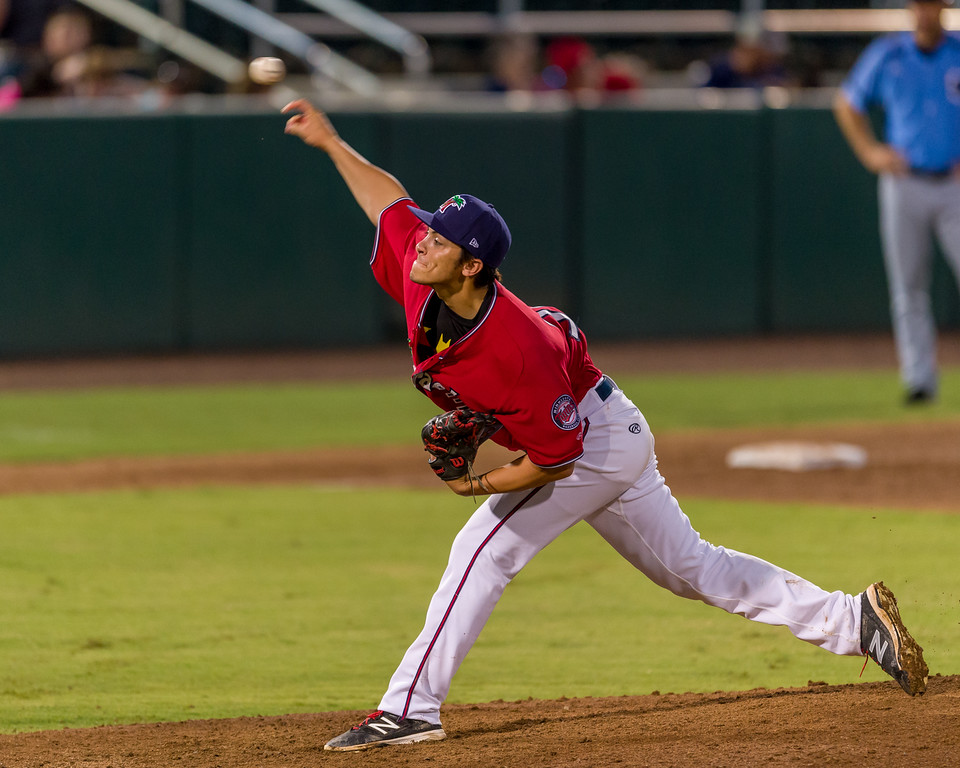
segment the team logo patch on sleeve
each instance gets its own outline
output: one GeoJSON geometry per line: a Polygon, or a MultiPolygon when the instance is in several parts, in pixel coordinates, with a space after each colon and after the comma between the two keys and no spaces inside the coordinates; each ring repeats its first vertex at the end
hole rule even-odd
{"type": "Polygon", "coordinates": [[[576,428],[580,423],[580,416],[578,410],[577,405],[572,396],[566,394],[559,397],[554,403],[551,410],[552,421],[562,430],[571,430],[576,428]]]}

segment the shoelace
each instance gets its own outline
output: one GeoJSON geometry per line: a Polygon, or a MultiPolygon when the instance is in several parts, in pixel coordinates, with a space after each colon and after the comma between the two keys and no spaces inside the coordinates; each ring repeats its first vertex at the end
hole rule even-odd
{"type": "Polygon", "coordinates": [[[369,723],[372,720],[379,718],[383,713],[381,709],[370,714],[360,723],[351,729],[355,731],[358,730],[369,723]]]}

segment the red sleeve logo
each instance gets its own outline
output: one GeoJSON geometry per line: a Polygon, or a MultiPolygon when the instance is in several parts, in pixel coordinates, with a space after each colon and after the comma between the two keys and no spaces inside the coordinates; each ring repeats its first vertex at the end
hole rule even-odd
{"type": "Polygon", "coordinates": [[[580,417],[576,403],[572,396],[566,394],[559,397],[554,403],[551,410],[552,421],[561,429],[567,431],[572,430],[579,426],[580,422],[580,417]]]}

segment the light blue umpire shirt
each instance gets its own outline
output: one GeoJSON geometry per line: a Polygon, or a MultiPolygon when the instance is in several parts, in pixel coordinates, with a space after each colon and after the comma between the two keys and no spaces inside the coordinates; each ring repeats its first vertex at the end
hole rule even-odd
{"type": "Polygon", "coordinates": [[[926,53],[917,46],[912,32],[903,32],[884,36],[873,41],[864,51],[842,85],[842,91],[852,106],[863,113],[876,104],[884,110],[886,122],[886,141],[903,154],[911,168],[922,173],[944,173],[960,161],[960,35],[948,31],[937,48],[926,53]]]}

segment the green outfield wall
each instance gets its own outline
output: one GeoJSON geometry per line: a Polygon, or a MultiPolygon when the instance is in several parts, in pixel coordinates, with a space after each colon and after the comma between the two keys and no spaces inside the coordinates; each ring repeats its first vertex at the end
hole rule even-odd
{"type": "MultiPolygon", "coordinates": [[[[333,112],[336,128],[364,155],[395,173],[424,207],[433,208],[452,193],[468,191],[493,201],[513,228],[514,246],[504,268],[507,285],[531,303],[557,305],[580,321],[594,340],[817,331],[868,331],[889,329],[886,287],[879,250],[875,181],[855,162],[826,109],[630,110],[609,108],[536,112],[333,112]]],[[[0,357],[163,351],[294,347],[352,347],[403,339],[402,318],[369,277],[368,260],[375,232],[324,155],[283,134],[281,115],[259,111],[224,114],[167,114],[152,116],[3,116],[0,125],[0,357]]],[[[934,305],[942,326],[960,327],[960,299],[942,259],[935,269],[934,305]]]]}

